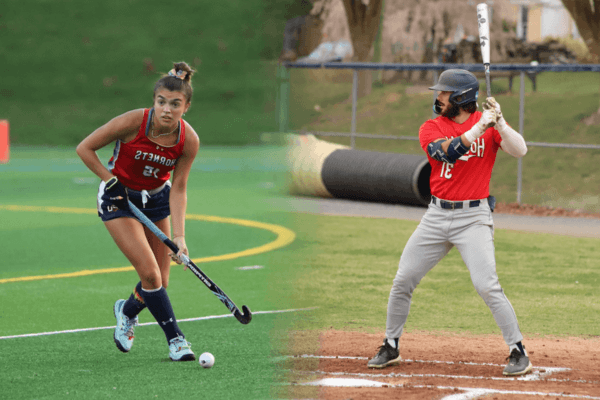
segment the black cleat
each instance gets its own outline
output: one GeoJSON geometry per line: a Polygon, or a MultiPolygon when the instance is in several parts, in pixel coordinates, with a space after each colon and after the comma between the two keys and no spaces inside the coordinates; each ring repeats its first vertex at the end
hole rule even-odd
{"type": "Polygon", "coordinates": [[[399,354],[399,350],[391,346],[386,339],[383,344],[379,349],[378,354],[368,362],[367,367],[370,368],[384,368],[388,366],[398,364],[401,359],[399,354]]]}
{"type": "Polygon", "coordinates": [[[503,375],[510,376],[524,375],[528,373],[532,369],[532,365],[528,357],[524,355],[517,349],[513,349],[508,358],[506,359],[509,361],[503,372],[503,375]]]}

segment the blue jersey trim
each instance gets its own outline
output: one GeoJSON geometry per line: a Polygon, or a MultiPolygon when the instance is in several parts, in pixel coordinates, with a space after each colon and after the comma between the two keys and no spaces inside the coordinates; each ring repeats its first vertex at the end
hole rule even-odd
{"type": "Polygon", "coordinates": [[[119,153],[121,144],[121,141],[117,139],[115,145],[115,149],[114,147],[112,161],[109,161],[108,164],[108,168],[111,173],[113,169],[118,158],[119,153]]]}

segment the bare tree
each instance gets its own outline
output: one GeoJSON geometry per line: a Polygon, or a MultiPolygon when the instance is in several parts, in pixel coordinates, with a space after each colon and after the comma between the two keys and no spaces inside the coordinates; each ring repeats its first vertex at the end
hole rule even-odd
{"type": "Polygon", "coordinates": [[[576,24],[579,32],[590,52],[596,55],[600,56],[600,0],[562,0],[565,7],[568,10],[576,24]]]}
{"type": "MultiPolygon", "coordinates": [[[[591,53],[600,57],[600,0],[562,0],[565,7],[569,12],[576,24],[579,32],[586,45],[591,53]]],[[[589,124],[600,124],[600,107],[596,114],[584,121],[589,124]]]]}
{"type": "MultiPolygon", "coordinates": [[[[372,54],[373,44],[379,29],[383,0],[343,0],[345,10],[354,53],[354,61],[363,62],[370,61],[372,54]]],[[[358,97],[362,97],[369,94],[372,88],[372,71],[368,70],[361,70],[359,73],[358,97]]]]}

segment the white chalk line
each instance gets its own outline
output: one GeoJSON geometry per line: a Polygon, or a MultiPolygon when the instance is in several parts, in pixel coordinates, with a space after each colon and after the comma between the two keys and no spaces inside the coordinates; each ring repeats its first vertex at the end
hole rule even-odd
{"type": "MultiPolygon", "coordinates": [[[[402,359],[401,362],[406,363],[412,362],[419,363],[424,363],[447,364],[452,365],[456,364],[461,365],[486,366],[501,367],[505,367],[505,365],[496,364],[490,363],[477,363],[473,362],[453,361],[427,360],[420,360],[402,359]]],[[[365,360],[369,360],[369,357],[349,356],[332,356],[314,355],[305,354],[301,355],[289,356],[295,358],[306,358],[329,359],[344,359],[365,360]]],[[[534,366],[534,368],[539,370],[543,369],[550,370],[569,370],[569,368],[555,367],[550,367],[534,366]]]]}
{"type": "MultiPolygon", "coordinates": [[[[439,386],[435,386],[435,388],[444,390],[449,389],[455,390],[456,389],[465,391],[466,393],[450,395],[442,398],[442,400],[466,400],[473,399],[486,394],[513,394],[533,396],[553,396],[557,397],[581,399],[600,400],[600,397],[585,395],[568,394],[551,392],[540,392],[520,391],[508,390],[480,388],[451,387],[439,386]]],[[[406,385],[412,387],[417,387],[412,385],[406,385]]]]}
{"type": "Polygon", "coordinates": [[[541,392],[509,390],[481,388],[475,388],[448,386],[428,385],[400,384],[388,384],[376,381],[360,379],[348,380],[337,378],[327,378],[317,381],[302,383],[298,385],[335,387],[375,387],[398,388],[412,388],[427,389],[450,390],[460,390],[466,393],[453,394],[442,398],[442,400],[466,400],[473,399],[480,396],[488,394],[510,394],[534,396],[550,396],[570,398],[596,400],[600,400],[600,397],[585,395],[581,395],[547,392],[541,392]]]}
{"type": "MultiPolygon", "coordinates": [[[[545,378],[554,373],[572,370],[570,368],[556,367],[534,367],[532,373],[521,377],[493,377],[458,375],[430,374],[411,374],[395,373],[383,374],[315,371],[294,371],[297,373],[310,375],[315,374],[335,376],[347,376],[371,379],[329,378],[298,384],[303,385],[338,387],[398,387],[448,389],[465,391],[445,397],[441,400],[470,400],[488,394],[513,394],[537,396],[550,396],[596,400],[600,400],[600,398],[586,395],[573,395],[561,393],[554,393],[519,391],[484,388],[471,388],[447,386],[401,384],[394,385],[372,380],[374,378],[426,378],[431,377],[453,379],[464,379],[510,381],[518,380],[523,381],[546,381],[576,383],[597,383],[583,380],[545,378]]],[[[403,362],[443,364],[453,364],[503,367],[503,365],[488,363],[462,362],[431,360],[416,360],[404,359],[403,362]]],[[[367,357],[345,356],[323,356],[304,354],[303,355],[289,356],[285,358],[343,359],[358,360],[367,360],[367,357]]]]}
{"type": "MultiPolygon", "coordinates": [[[[18,335],[0,336],[0,340],[9,339],[21,338],[36,337],[61,334],[86,332],[93,331],[113,329],[116,327],[114,326],[106,326],[102,327],[82,328],[78,329],[66,330],[46,332],[23,334],[18,335]]],[[[310,308],[306,308],[282,310],[260,311],[253,311],[251,315],[270,314],[293,312],[313,310],[318,307],[312,307],[310,308]]],[[[224,314],[222,315],[218,315],[190,318],[177,320],[178,323],[195,321],[216,319],[233,317],[233,314],[224,314]]],[[[156,322],[140,323],[138,326],[158,325],[156,322]]]]}
{"type": "Polygon", "coordinates": [[[245,266],[234,268],[237,270],[250,270],[263,269],[266,267],[259,265],[256,265],[252,266],[245,266]]]}
{"type": "MultiPolygon", "coordinates": [[[[516,380],[525,381],[549,381],[549,379],[543,379],[551,373],[543,375],[538,371],[534,371],[527,376],[531,376],[528,380],[523,377],[495,377],[479,376],[459,375],[437,374],[420,374],[398,373],[381,374],[369,373],[332,372],[318,370],[309,372],[323,375],[344,376],[369,377],[374,378],[438,378],[453,379],[476,380],[514,381],[516,380]]],[[[588,383],[592,383],[594,382],[580,381],[576,381],[568,379],[564,379],[559,382],[588,383]]],[[[569,370],[568,368],[557,368],[552,372],[561,372],[569,370]]]]}
{"type": "MultiPolygon", "coordinates": [[[[552,373],[541,373],[535,370],[523,377],[492,377],[480,376],[458,375],[434,374],[413,374],[393,373],[385,374],[365,373],[331,372],[316,370],[318,371],[302,371],[303,373],[310,374],[316,374],[340,376],[353,376],[379,378],[412,378],[416,377],[423,378],[429,378],[433,377],[438,378],[456,379],[477,380],[513,381],[543,381],[561,383],[575,383],[596,384],[600,384],[599,381],[576,380],[565,378],[566,379],[545,378],[552,373]]],[[[569,368],[554,368],[553,372],[560,372],[569,371],[569,368]]]]}

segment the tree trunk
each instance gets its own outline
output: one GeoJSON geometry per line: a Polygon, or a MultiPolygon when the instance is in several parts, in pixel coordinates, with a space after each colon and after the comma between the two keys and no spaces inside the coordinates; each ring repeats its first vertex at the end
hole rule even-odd
{"type": "MultiPolygon", "coordinates": [[[[353,60],[360,62],[367,62],[371,60],[373,44],[379,28],[383,0],[343,0],[345,10],[354,53],[353,60]]],[[[359,71],[358,97],[362,97],[370,94],[372,86],[372,71],[368,70],[359,71]]]]}
{"type": "Polygon", "coordinates": [[[593,0],[594,9],[592,9],[592,0],[562,0],[565,7],[568,10],[576,24],[579,32],[590,52],[600,57],[600,0],[593,0]]]}
{"type": "MultiPolygon", "coordinates": [[[[600,0],[562,0],[563,4],[574,20],[580,34],[590,52],[595,55],[600,57],[600,0]]],[[[586,123],[596,124],[600,123],[600,104],[596,116],[591,116],[586,123]]]]}

